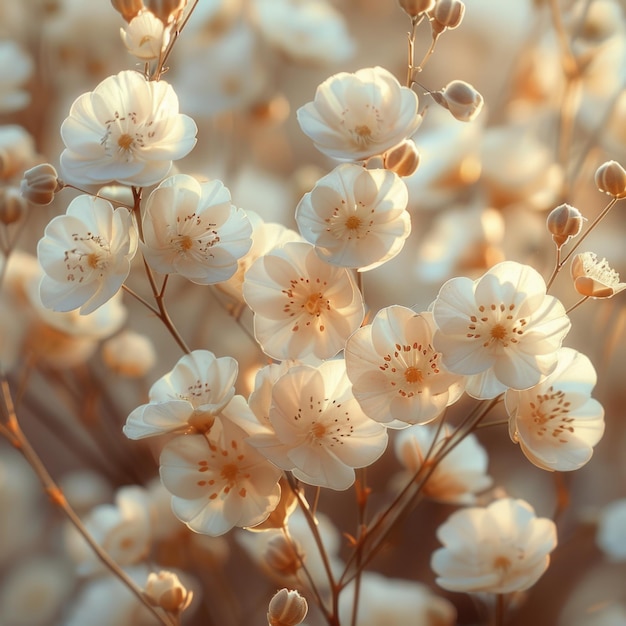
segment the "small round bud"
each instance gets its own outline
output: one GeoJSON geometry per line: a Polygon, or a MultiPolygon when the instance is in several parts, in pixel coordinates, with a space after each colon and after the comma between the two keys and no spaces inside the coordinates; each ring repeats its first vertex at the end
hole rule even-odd
{"type": "Polygon", "coordinates": [[[144,592],[150,603],[160,608],[169,613],[177,614],[185,610],[189,605],[192,599],[193,593],[185,588],[180,581],[176,574],[168,571],[161,571],[157,573],[149,573],[144,592]]]}
{"type": "Polygon", "coordinates": [[[420,159],[420,155],[414,142],[410,140],[405,140],[398,145],[384,153],[382,157],[383,161],[383,167],[394,172],[398,175],[402,177],[410,176],[417,170],[420,159]]]}
{"type": "Polygon", "coordinates": [[[434,100],[439,104],[450,111],[455,118],[460,121],[469,122],[476,118],[482,109],[484,101],[482,95],[469,83],[459,80],[455,80],[447,84],[442,91],[431,93],[434,100]]]}
{"type": "Polygon", "coordinates": [[[283,588],[274,595],[269,604],[267,617],[269,626],[295,626],[302,623],[308,611],[308,605],[306,599],[297,591],[283,588]]]}
{"type": "Polygon", "coordinates": [[[146,0],[145,3],[146,8],[154,14],[158,19],[162,21],[164,25],[167,25],[178,20],[184,9],[187,2],[187,0],[146,0]]]}
{"type": "Polygon", "coordinates": [[[626,197],[626,170],[617,162],[613,160],[606,162],[599,166],[595,173],[595,182],[599,190],[616,198],[622,198],[626,197]]]}
{"type": "Polygon", "coordinates": [[[13,187],[0,188],[0,223],[7,225],[14,223],[20,220],[25,213],[28,207],[27,201],[21,196],[19,190],[13,187]]]}
{"type": "Polygon", "coordinates": [[[431,20],[431,27],[437,35],[447,29],[451,30],[458,27],[461,23],[465,12],[465,4],[460,0],[437,0],[436,5],[429,13],[431,20]]]}
{"type": "Polygon", "coordinates": [[[32,203],[44,206],[50,204],[53,200],[55,194],[63,188],[63,183],[58,177],[56,169],[48,163],[44,163],[36,166],[24,172],[24,176],[21,182],[20,188],[22,196],[32,203]]]}
{"type": "Polygon", "coordinates": [[[577,236],[580,232],[585,218],[582,215],[577,209],[567,204],[562,204],[551,211],[546,220],[546,225],[548,230],[552,235],[553,240],[558,248],[565,244],[571,237],[577,236]]]}
{"type": "Polygon", "coordinates": [[[282,534],[273,537],[268,543],[264,555],[265,561],[272,571],[276,572],[282,575],[295,575],[301,567],[304,557],[298,544],[292,539],[282,534]]]}
{"type": "Polygon", "coordinates": [[[397,0],[400,6],[411,18],[415,18],[428,11],[434,8],[436,0],[397,0]]]}
{"type": "Polygon", "coordinates": [[[142,0],[111,0],[111,3],[114,9],[119,12],[126,22],[130,22],[135,17],[144,9],[144,6],[142,0]]]}
{"type": "Polygon", "coordinates": [[[156,361],[156,352],[152,342],[147,336],[127,330],[104,342],[102,349],[102,356],[105,363],[111,370],[117,374],[131,378],[141,377],[147,373],[154,365],[156,361]]]}

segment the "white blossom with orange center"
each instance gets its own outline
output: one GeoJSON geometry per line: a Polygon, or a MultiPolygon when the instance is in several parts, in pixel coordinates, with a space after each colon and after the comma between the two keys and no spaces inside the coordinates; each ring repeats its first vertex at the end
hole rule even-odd
{"type": "Polygon", "coordinates": [[[370,325],[361,327],[348,339],[345,349],[345,357],[348,376],[353,384],[353,393],[368,416],[391,427],[403,427],[408,424],[425,423],[436,418],[446,407],[459,399],[464,389],[465,377],[451,373],[441,366],[441,355],[431,346],[434,327],[431,313],[417,314],[409,308],[394,305],[378,312],[370,325]]]}
{"type": "Polygon", "coordinates": [[[505,406],[510,417],[509,429],[512,440],[519,444],[526,457],[535,465],[546,470],[567,471],[579,469],[590,460],[594,447],[604,434],[604,410],[601,404],[590,396],[597,379],[594,367],[586,356],[570,348],[561,348],[558,352],[558,364],[553,373],[535,387],[522,391],[508,390],[505,395],[505,406]]]}
{"type": "Polygon", "coordinates": [[[237,423],[242,413],[249,410],[243,398],[235,396],[231,412],[216,419],[210,431],[204,435],[183,435],[168,442],[160,454],[160,473],[162,482],[172,495],[172,509],[176,516],[195,532],[216,536],[222,535],[234,527],[254,526],[264,521],[280,501],[280,488],[278,481],[282,472],[246,442],[247,432],[237,423]]]}
{"type": "Polygon", "coordinates": [[[397,255],[402,249],[411,229],[410,215],[406,209],[408,202],[408,190],[400,177],[388,170],[368,170],[354,164],[342,164],[317,182],[313,190],[304,196],[296,209],[296,221],[303,237],[315,246],[320,257],[332,264],[366,271],[377,267],[397,255]]]}
{"type": "Polygon", "coordinates": [[[124,434],[131,439],[139,439],[151,436],[178,431],[204,432],[210,430],[216,417],[233,398],[235,391],[234,385],[238,372],[238,365],[236,360],[230,357],[216,358],[212,352],[205,350],[196,350],[181,357],[172,370],[155,382],[149,390],[149,402],[138,407],[130,413],[123,429],[124,434]]]}
{"type": "Polygon", "coordinates": [[[64,180],[78,184],[106,183],[112,181],[135,186],[148,186],[159,182],[167,175],[173,161],[186,156],[195,146],[197,127],[190,117],[179,113],[178,99],[172,87],[165,81],[148,81],[137,71],[123,71],[102,81],[93,91],[80,95],[72,105],[68,116],[61,126],[61,136],[66,147],[59,159],[64,180]]]}
{"type": "Polygon", "coordinates": [[[526,590],[535,584],[548,567],[550,559],[549,555],[557,543],[555,523],[548,519],[536,517],[533,509],[526,501],[506,498],[495,501],[485,508],[465,508],[454,513],[437,529],[437,537],[444,546],[433,553],[430,565],[437,575],[436,583],[449,591],[468,592],[485,592],[502,594],[526,590]]]}
{"type": "Polygon", "coordinates": [[[404,86],[386,69],[379,67],[360,69],[354,73],[341,72],[332,76],[318,86],[314,99],[297,110],[297,118],[303,132],[312,139],[317,149],[326,155],[340,160],[355,161],[379,155],[413,135],[419,126],[422,118],[418,113],[418,98],[414,91],[404,86]]]}
{"type": "Polygon", "coordinates": [[[323,362],[318,368],[306,365],[292,367],[276,381],[273,387],[269,418],[273,433],[257,432],[248,440],[281,469],[292,471],[295,477],[306,483],[338,490],[345,490],[355,482],[354,468],[366,467],[378,459],[386,449],[388,437],[384,427],[365,415],[352,394],[350,382],[346,375],[344,360],[338,359],[323,362]]]}
{"type": "Polygon", "coordinates": [[[37,256],[45,274],[40,283],[40,294],[43,305],[55,311],[68,311],[80,308],[81,315],[91,313],[101,306],[118,292],[130,272],[130,263],[137,249],[138,234],[131,213],[125,208],[114,208],[111,203],[101,198],[82,195],[74,199],[68,207],[65,215],[57,216],[50,221],[37,247],[37,256]]]}
{"type": "Polygon", "coordinates": [[[320,259],[313,246],[307,243],[291,242],[274,249],[254,262],[247,271],[244,278],[243,297],[254,313],[254,328],[255,336],[266,354],[278,360],[301,359],[310,355],[318,359],[330,358],[342,349],[348,336],[361,325],[364,314],[364,306],[361,294],[348,270],[332,266],[320,259]]]}
{"type": "Polygon", "coordinates": [[[511,261],[506,261],[496,265],[475,281],[463,277],[450,279],[442,287],[431,309],[437,329],[433,338],[434,348],[440,352],[443,365],[452,372],[469,376],[466,388],[468,394],[477,398],[493,398],[508,388],[523,390],[537,384],[554,370],[557,364],[557,352],[571,325],[563,306],[557,298],[547,295],[545,281],[533,267],[511,261]]]}
{"type": "Polygon", "coordinates": [[[229,279],[237,271],[239,259],[248,252],[252,244],[252,227],[244,211],[232,204],[229,190],[218,180],[201,183],[191,176],[180,174],[166,179],[151,193],[146,203],[142,224],[144,237],[141,247],[147,261],[155,270],[163,274],[176,273],[197,284],[212,284],[229,279]]]}

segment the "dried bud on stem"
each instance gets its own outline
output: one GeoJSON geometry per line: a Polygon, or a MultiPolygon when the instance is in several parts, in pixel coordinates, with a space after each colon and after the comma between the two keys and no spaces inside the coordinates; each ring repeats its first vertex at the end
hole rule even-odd
{"type": "Polygon", "coordinates": [[[26,171],[20,185],[20,190],[23,197],[34,204],[45,206],[52,202],[55,194],[63,188],[64,184],[58,177],[56,169],[51,164],[45,163],[36,166],[26,171]]]}
{"type": "Polygon", "coordinates": [[[119,12],[126,22],[130,22],[138,13],[144,9],[144,5],[142,0],[111,0],[111,3],[114,9],[119,12]]]}
{"type": "Polygon", "coordinates": [[[146,583],[146,587],[144,592],[150,603],[160,608],[169,613],[178,614],[185,610],[191,602],[193,593],[185,588],[180,581],[175,573],[167,571],[161,571],[158,573],[150,573],[146,583]]]}
{"type": "Polygon", "coordinates": [[[397,0],[400,6],[411,18],[415,18],[433,9],[436,3],[436,0],[397,0]]]}
{"type": "Polygon", "coordinates": [[[450,30],[456,28],[461,24],[465,10],[465,4],[460,0],[437,0],[436,5],[429,13],[431,20],[431,26],[434,36],[437,36],[445,30],[450,30]]]}
{"type": "Polygon", "coordinates": [[[295,626],[303,621],[306,616],[308,609],[307,600],[297,591],[283,588],[274,595],[269,604],[267,617],[269,626],[295,626]]]}
{"type": "Polygon", "coordinates": [[[442,91],[430,93],[434,100],[439,104],[450,111],[455,118],[460,121],[469,122],[476,118],[482,109],[484,101],[482,95],[470,84],[460,80],[455,80],[447,84],[442,91]]]}
{"type": "Polygon", "coordinates": [[[269,541],[264,555],[266,563],[272,570],[284,575],[295,575],[301,567],[304,557],[298,545],[294,540],[283,534],[275,536],[269,541]]]}
{"type": "Polygon", "coordinates": [[[577,209],[567,204],[562,204],[551,211],[546,220],[547,229],[552,235],[553,240],[558,248],[562,247],[570,238],[575,237],[580,233],[585,218],[582,215],[577,209]]]}
{"type": "Polygon", "coordinates": [[[14,223],[20,220],[25,213],[28,207],[26,200],[20,194],[19,189],[12,187],[0,188],[0,223],[7,225],[14,223]]]}
{"type": "Polygon", "coordinates": [[[410,176],[416,171],[420,160],[420,154],[414,142],[410,140],[406,140],[384,153],[382,157],[384,168],[392,171],[402,177],[410,176]]]}
{"type": "Polygon", "coordinates": [[[595,182],[599,190],[615,198],[622,198],[626,197],[626,170],[617,162],[613,160],[604,163],[595,171],[595,182]]]}

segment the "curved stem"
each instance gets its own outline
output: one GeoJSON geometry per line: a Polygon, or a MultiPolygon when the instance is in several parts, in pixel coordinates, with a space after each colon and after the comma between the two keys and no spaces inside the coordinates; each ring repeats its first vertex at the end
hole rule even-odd
{"type": "Polygon", "coordinates": [[[566,314],[569,314],[579,306],[591,297],[589,296],[585,296],[582,298],[569,308],[566,310],[566,314]]]}

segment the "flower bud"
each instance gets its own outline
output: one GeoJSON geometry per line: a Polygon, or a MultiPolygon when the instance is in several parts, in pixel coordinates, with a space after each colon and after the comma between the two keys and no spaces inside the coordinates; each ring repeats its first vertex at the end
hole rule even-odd
{"type": "Polygon", "coordinates": [[[431,20],[431,27],[434,33],[438,34],[447,29],[452,29],[456,28],[461,24],[465,10],[465,4],[460,0],[437,0],[436,5],[429,13],[431,20]]]}
{"type": "Polygon", "coordinates": [[[283,476],[279,482],[281,489],[280,501],[275,509],[273,510],[265,521],[253,527],[245,528],[250,531],[263,531],[271,529],[281,529],[285,527],[290,516],[297,507],[297,498],[292,489],[290,489],[286,480],[283,476]]]}
{"type": "Polygon", "coordinates": [[[433,9],[437,0],[397,0],[400,6],[412,19],[424,13],[433,9]]]}
{"type": "Polygon", "coordinates": [[[125,21],[129,22],[140,13],[144,8],[142,0],[111,0],[111,3],[114,9],[119,12],[125,21]]]}
{"type": "Polygon", "coordinates": [[[577,209],[567,204],[562,204],[551,211],[547,218],[546,223],[547,229],[552,235],[553,240],[558,248],[564,245],[571,237],[575,237],[580,233],[584,219],[585,219],[577,209]]]}
{"type": "Polygon", "coordinates": [[[19,190],[13,187],[0,188],[0,223],[7,225],[14,223],[20,220],[25,213],[28,207],[27,201],[21,196],[19,190]]]}
{"type": "Polygon", "coordinates": [[[180,581],[175,573],[167,571],[161,571],[158,573],[150,573],[147,580],[144,592],[150,603],[160,608],[169,613],[178,614],[188,607],[192,599],[193,593],[185,588],[180,581]]]}
{"type": "Polygon", "coordinates": [[[295,626],[303,621],[306,616],[308,609],[307,600],[297,591],[283,588],[274,595],[269,604],[267,617],[269,626],[295,626]]]}
{"type": "Polygon", "coordinates": [[[622,198],[626,197],[626,170],[617,162],[613,160],[604,163],[595,171],[595,182],[599,190],[616,198],[622,198]]]}
{"type": "Polygon", "coordinates": [[[187,2],[187,0],[146,0],[145,4],[146,8],[154,14],[158,19],[162,21],[164,25],[167,25],[178,20],[184,9],[187,2]]]}
{"type": "Polygon", "coordinates": [[[53,200],[55,194],[63,188],[63,182],[59,180],[56,169],[48,163],[44,163],[36,166],[24,172],[24,176],[21,182],[20,188],[22,196],[32,203],[44,206],[50,204],[53,200]]]}
{"type": "Polygon", "coordinates": [[[390,170],[402,177],[410,176],[416,171],[420,160],[420,155],[414,142],[410,140],[405,140],[382,155],[384,169],[390,170]]]}
{"type": "Polygon", "coordinates": [[[571,266],[571,275],[574,281],[574,286],[577,292],[585,297],[600,298],[606,298],[611,297],[622,290],[626,289],[626,283],[620,283],[618,273],[610,267],[606,259],[598,260],[596,254],[591,252],[585,252],[576,255],[572,261],[571,266]]]}
{"type": "Polygon", "coordinates": [[[482,95],[470,84],[460,80],[455,80],[447,84],[442,91],[431,93],[434,100],[439,104],[450,111],[457,120],[467,122],[471,121],[481,112],[484,101],[482,95]]]}
{"type": "Polygon", "coordinates": [[[264,555],[265,561],[272,571],[276,572],[282,575],[295,575],[301,567],[304,557],[298,544],[292,539],[284,534],[281,534],[274,537],[268,542],[264,555]]]}
{"type": "Polygon", "coordinates": [[[102,356],[105,363],[112,371],[120,375],[132,378],[140,377],[144,375],[152,368],[156,361],[156,352],[152,342],[147,336],[127,330],[104,342],[102,349],[102,356]]]}

